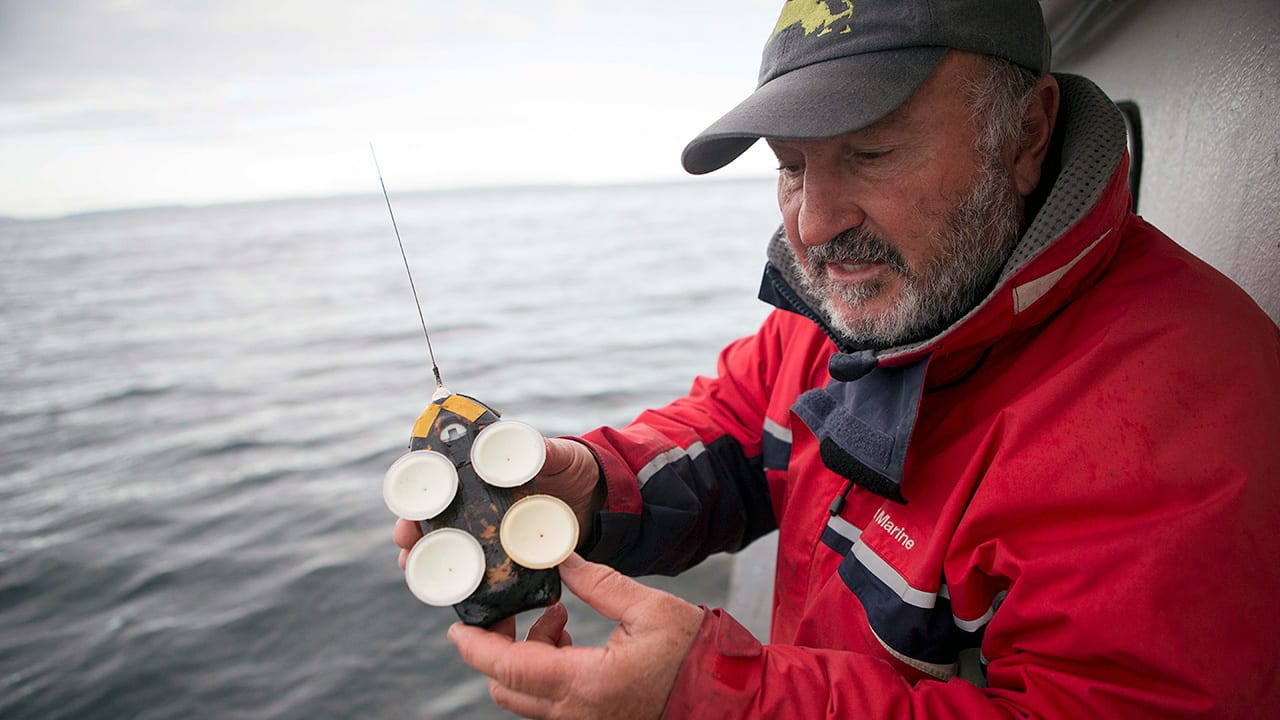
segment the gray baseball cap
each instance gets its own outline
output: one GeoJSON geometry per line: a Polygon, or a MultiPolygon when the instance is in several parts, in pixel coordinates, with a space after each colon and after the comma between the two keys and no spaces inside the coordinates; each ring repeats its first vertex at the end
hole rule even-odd
{"type": "Polygon", "coordinates": [[[933,71],[951,48],[1004,58],[1041,75],[1049,72],[1051,47],[1038,0],[787,0],[775,28],[764,49],[757,91],[697,136],[684,150],[681,161],[688,172],[699,175],[719,169],[741,155],[760,137],[795,139],[830,137],[857,130],[878,120],[905,102],[933,71]]]}

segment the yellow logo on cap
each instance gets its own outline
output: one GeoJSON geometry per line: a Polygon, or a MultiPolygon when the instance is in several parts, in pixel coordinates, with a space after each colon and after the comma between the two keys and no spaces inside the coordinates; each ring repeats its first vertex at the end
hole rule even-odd
{"type": "MultiPolygon", "coordinates": [[[[828,0],[787,0],[771,37],[775,37],[785,29],[798,23],[802,25],[806,35],[823,35],[833,31],[833,27],[838,20],[852,17],[853,9],[851,0],[835,0],[846,8],[836,15],[832,13],[828,0]]],[[[846,21],[840,33],[849,33],[850,29],[846,21]]]]}

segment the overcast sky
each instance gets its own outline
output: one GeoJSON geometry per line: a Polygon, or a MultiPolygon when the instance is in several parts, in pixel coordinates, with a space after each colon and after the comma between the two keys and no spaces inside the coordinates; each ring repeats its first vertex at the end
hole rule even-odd
{"type": "MultiPolygon", "coordinates": [[[[590,183],[683,178],[678,156],[685,143],[752,90],[761,49],[781,6],[780,0],[660,0],[641,3],[544,0],[361,2],[326,0],[0,0],[0,215],[28,217],[124,207],[369,192],[378,190],[367,143],[374,142],[389,187],[400,191],[461,186],[555,182],[590,183]]],[[[771,171],[767,152],[757,149],[720,174],[762,176],[771,171]]]]}

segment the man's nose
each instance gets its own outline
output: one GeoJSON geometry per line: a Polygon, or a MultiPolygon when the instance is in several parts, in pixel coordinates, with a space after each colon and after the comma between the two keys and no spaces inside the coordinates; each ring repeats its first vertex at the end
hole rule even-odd
{"type": "Polygon", "coordinates": [[[838,171],[807,171],[804,178],[803,193],[798,220],[800,239],[803,244],[810,247],[824,244],[844,231],[861,225],[866,219],[865,213],[855,197],[847,177],[838,171]]]}

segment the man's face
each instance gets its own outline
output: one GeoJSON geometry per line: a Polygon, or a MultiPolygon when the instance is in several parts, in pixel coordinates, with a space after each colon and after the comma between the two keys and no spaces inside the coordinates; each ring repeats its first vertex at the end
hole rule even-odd
{"type": "Polygon", "coordinates": [[[1021,228],[1022,201],[1003,156],[982,157],[975,148],[978,130],[966,100],[966,83],[980,68],[974,57],[952,53],[902,108],[866,129],[824,140],[768,140],[780,163],[778,190],[785,234],[797,258],[808,289],[820,299],[836,330],[858,344],[888,347],[929,336],[970,310],[994,282],[1021,228]]]}

